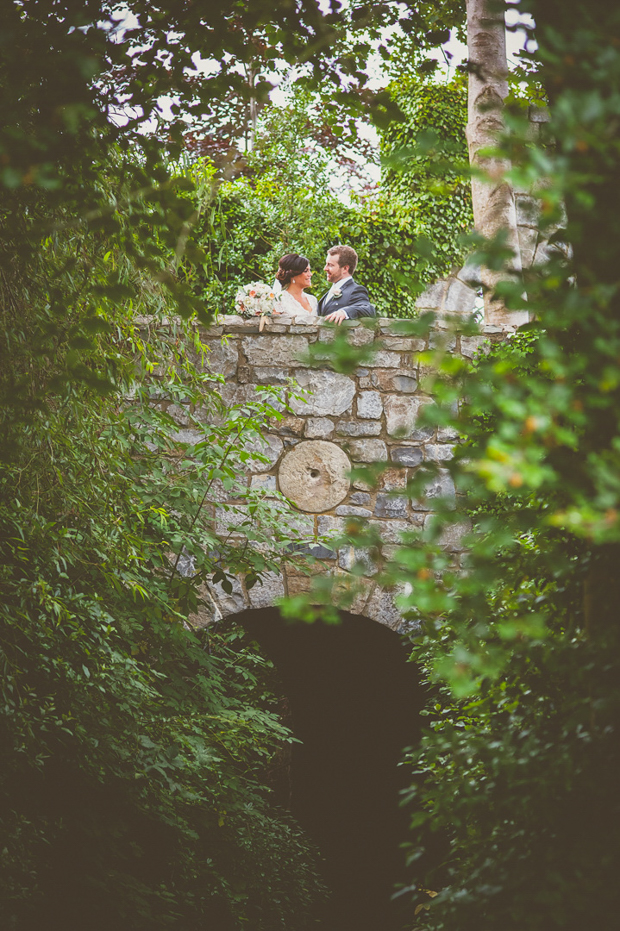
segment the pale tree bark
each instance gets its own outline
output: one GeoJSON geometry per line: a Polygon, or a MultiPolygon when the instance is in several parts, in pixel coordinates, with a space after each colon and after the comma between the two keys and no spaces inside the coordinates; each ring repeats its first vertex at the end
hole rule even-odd
{"type": "Polygon", "coordinates": [[[467,0],[467,24],[468,54],[470,65],[468,93],[468,117],[467,134],[470,164],[486,173],[486,179],[472,178],[472,195],[475,227],[486,238],[493,238],[501,229],[506,232],[506,243],[516,256],[505,270],[496,271],[486,268],[482,269],[486,323],[498,325],[520,325],[528,320],[527,312],[507,311],[502,301],[493,294],[498,281],[521,274],[521,265],[514,194],[504,175],[510,165],[506,159],[482,155],[480,151],[495,145],[499,134],[503,128],[503,107],[508,91],[504,3],[497,0],[467,0]]]}

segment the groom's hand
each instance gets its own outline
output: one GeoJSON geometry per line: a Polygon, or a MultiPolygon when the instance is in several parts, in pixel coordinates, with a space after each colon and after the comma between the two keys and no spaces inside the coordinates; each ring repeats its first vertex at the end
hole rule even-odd
{"type": "Polygon", "coordinates": [[[335,323],[340,325],[343,320],[348,319],[347,315],[344,310],[338,310],[324,317],[326,321],[335,323]]]}

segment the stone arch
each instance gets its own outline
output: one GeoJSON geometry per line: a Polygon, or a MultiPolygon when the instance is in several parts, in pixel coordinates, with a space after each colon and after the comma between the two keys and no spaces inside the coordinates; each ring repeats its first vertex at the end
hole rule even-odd
{"type": "MultiPolygon", "coordinates": [[[[245,611],[234,617],[256,639],[279,673],[288,704],[288,723],[297,739],[288,762],[290,766],[289,796],[284,804],[315,841],[325,859],[325,878],[334,896],[321,927],[354,928],[358,931],[395,930],[402,927],[398,906],[389,904],[394,882],[407,880],[400,844],[407,839],[410,812],[399,807],[399,791],[410,782],[406,770],[398,765],[405,747],[417,744],[421,728],[420,712],[427,699],[415,664],[408,661],[406,642],[391,631],[362,616],[342,613],[340,625],[288,624],[269,608],[245,611]]],[[[282,791],[283,779],[276,773],[275,784],[282,791]]]]}

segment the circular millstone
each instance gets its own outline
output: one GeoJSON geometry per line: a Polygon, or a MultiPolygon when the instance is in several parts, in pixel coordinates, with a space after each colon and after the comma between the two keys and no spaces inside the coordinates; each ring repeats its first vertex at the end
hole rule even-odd
{"type": "Polygon", "coordinates": [[[351,464],[345,452],[337,445],[330,442],[317,440],[301,442],[292,448],[284,457],[279,468],[279,483],[281,492],[287,497],[300,509],[309,512],[321,512],[329,510],[342,502],[348,493],[350,486],[350,482],[347,473],[351,468],[351,464]]]}

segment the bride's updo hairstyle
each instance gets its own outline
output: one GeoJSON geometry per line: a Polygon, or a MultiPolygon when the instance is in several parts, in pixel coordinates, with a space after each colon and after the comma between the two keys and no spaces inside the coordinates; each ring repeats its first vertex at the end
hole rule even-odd
{"type": "Polygon", "coordinates": [[[294,277],[303,273],[309,267],[309,260],[304,256],[294,253],[284,255],[279,261],[279,266],[276,274],[276,278],[280,283],[283,289],[288,287],[294,277]]]}

